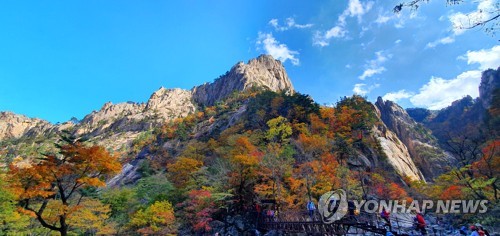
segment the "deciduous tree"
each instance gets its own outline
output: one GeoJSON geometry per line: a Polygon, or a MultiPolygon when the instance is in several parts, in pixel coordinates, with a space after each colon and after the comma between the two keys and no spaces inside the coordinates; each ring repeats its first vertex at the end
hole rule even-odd
{"type": "Polygon", "coordinates": [[[100,187],[105,186],[104,179],[108,176],[112,175],[120,171],[121,166],[116,157],[112,155],[102,147],[98,146],[92,146],[88,147],[78,142],[60,146],[60,155],[48,155],[43,159],[26,168],[20,168],[14,165],[10,165],[9,175],[11,179],[10,184],[19,198],[20,204],[25,211],[33,215],[40,222],[42,226],[51,230],[58,231],[62,236],[67,235],[68,231],[68,216],[76,210],[81,202],[82,195],[78,196],[80,190],[89,187],[100,187]],[[48,222],[44,212],[48,205],[50,200],[57,201],[60,208],[57,212],[57,222],[52,223],[48,222]]]}

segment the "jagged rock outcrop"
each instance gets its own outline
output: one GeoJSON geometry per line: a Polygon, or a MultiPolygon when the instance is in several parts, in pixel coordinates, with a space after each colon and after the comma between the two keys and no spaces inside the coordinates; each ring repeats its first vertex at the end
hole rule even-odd
{"type": "Polygon", "coordinates": [[[27,134],[32,135],[37,135],[42,133],[49,129],[53,128],[53,125],[46,121],[40,119],[34,118],[29,118],[23,115],[19,115],[9,112],[0,112],[0,140],[15,138],[19,138],[27,134]]]}
{"type": "Polygon", "coordinates": [[[481,102],[484,109],[489,109],[492,103],[495,90],[498,90],[500,87],[500,67],[496,70],[490,69],[483,72],[479,89],[479,97],[481,102]]]}
{"type": "Polygon", "coordinates": [[[194,113],[196,110],[196,106],[192,102],[192,92],[180,89],[166,89],[162,87],[160,89],[153,93],[148,101],[146,106],[144,112],[151,115],[158,116],[164,119],[169,120],[174,119],[180,117],[184,117],[191,113],[194,113]]]}
{"type": "Polygon", "coordinates": [[[229,72],[215,80],[213,83],[207,83],[203,85],[195,87],[192,90],[193,98],[196,103],[209,106],[215,104],[215,102],[228,96],[235,91],[243,91],[252,87],[259,87],[268,89],[272,91],[284,91],[293,93],[294,89],[290,80],[281,62],[268,55],[262,55],[257,58],[250,60],[247,64],[240,62],[233,66],[229,72]]]}
{"type": "Polygon", "coordinates": [[[229,72],[210,83],[195,87],[190,90],[161,88],[153,93],[146,104],[130,102],[114,104],[110,102],[104,104],[102,108],[87,115],[77,125],[71,122],[55,125],[39,119],[32,119],[5,112],[0,114],[0,140],[7,138],[19,138],[30,131],[34,134],[40,134],[54,127],[58,130],[74,128],[73,133],[78,136],[86,135],[94,137],[111,132],[139,132],[149,129],[156,124],[182,117],[194,112],[200,107],[213,105],[218,101],[223,99],[235,92],[240,92],[255,87],[263,88],[278,92],[285,91],[290,93],[294,92],[292,84],[281,62],[268,55],[262,55],[257,58],[250,60],[247,64],[240,62],[233,66],[229,72]]]}
{"type": "Polygon", "coordinates": [[[240,62],[233,66],[229,72],[210,83],[195,87],[190,90],[161,88],[153,93],[146,104],[129,102],[116,104],[106,103],[101,109],[86,116],[76,127],[75,135],[86,135],[101,140],[99,144],[111,144],[118,147],[130,142],[137,136],[137,132],[145,131],[161,123],[178,118],[185,117],[189,114],[193,113],[200,107],[213,105],[217,102],[229,96],[234,92],[240,92],[255,87],[263,88],[278,92],[285,91],[290,93],[294,92],[292,84],[281,62],[268,55],[262,55],[257,58],[250,60],[247,64],[240,62]],[[126,136],[116,137],[116,132],[128,132],[126,136]],[[113,137],[114,143],[107,142],[108,137],[113,137]],[[99,137],[107,133],[107,138],[99,137]]]}
{"type": "MultiPolygon", "coordinates": [[[[96,132],[98,130],[102,131],[106,129],[111,126],[118,121],[126,117],[130,119],[139,119],[142,117],[138,116],[144,109],[145,105],[131,102],[113,104],[110,102],[108,102],[103,105],[101,109],[93,112],[83,118],[78,125],[78,127],[74,134],[78,135],[82,135],[88,133],[96,132]]],[[[96,135],[101,134],[98,132],[93,134],[96,135]]]]}
{"type": "MultiPolygon", "coordinates": [[[[405,176],[410,178],[414,180],[425,180],[424,176],[417,166],[412,158],[408,149],[403,142],[399,139],[397,134],[393,132],[383,123],[376,126],[371,130],[377,140],[379,141],[381,148],[387,157],[388,162],[389,162],[400,176],[405,176]]],[[[378,106],[375,106],[377,117],[382,120],[382,111],[379,110],[378,106]]]]}
{"type": "Polygon", "coordinates": [[[91,132],[96,128],[104,129],[112,125],[113,121],[126,117],[130,120],[141,120],[147,117],[158,118],[164,121],[186,116],[196,111],[197,107],[214,105],[214,103],[227,97],[236,91],[241,92],[253,87],[258,87],[268,89],[272,91],[284,91],[293,93],[294,91],[292,84],[281,62],[268,55],[262,55],[257,58],[250,60],[247,64],[240,62],[233,66],[231,70],[211,83],[207,83],[203,85],[195,87],[191,91],[180,89],[166,89],[162,87],[153,93],[145,105],[131,102],[115,104],[110,103],[106,103],[99,111],[95,111],[85,117],[81,122],[81,127],[77,133],[80,134],[87,132],[91,132]]]}
{"type": "Polygon", "coordinates": [[[430,131],[421,124],[415,122],[403,108],[391,101],[385,101],[379,96],[375,105],[380,112],[381,119],[390,131],[394,132],[407,148],[410,155],[419,169],[427,179],[431,179],[436,176],[444,172],[446,166],[449,162],[449,158],[439,146],[436,139],[432,135],[430,131]]]}

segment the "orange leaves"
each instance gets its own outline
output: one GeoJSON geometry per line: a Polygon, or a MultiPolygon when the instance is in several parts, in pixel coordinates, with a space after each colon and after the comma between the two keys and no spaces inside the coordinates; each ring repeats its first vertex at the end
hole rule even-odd
{"type": "Polygon", "coordinates": [[[391,183],[387,185],[389,199],[397,199],[402,198],[408,195],[406,191],[399,185],[395,183],[391,183]]]}
{"type": "Polygon", "coordinates": [[[263,154],[258,150],[256,146],[253,145],[247,137],[241,137],[236,140],[236,145],[232,151],[229,159],[232,163],[236,165],[241,169],[246,169],[250,168],[255,167],[258,163],[263,154]]]}
{"type": "MultiPolygon", "coordinates": [[[[325,134],[328,130],[327,124],[326,124],[316,114],[312,114],[309,116],[311,125],[311,130],[313,134],[325,134]]],[[[320,111],[324,110],[325,109],[321,109],[320,111]]]]}
{"type": "Polygon", "coordinates": [[[93,176],[93,175],[97,174],[101,176],[118,173],[121,169],[121,164],[117,161],[117,157],[112,155],[101,146],[96,146],[86,147],[80,144],[73,145],[67,145],[62,147],[62,153],[65,157],[62,162],[60,161],[51,161],[52,164],[58,163],[53,167],[57,168],[57,173],[70,174],[77,174],[83,177],[89,175],[93,176]]]}
{"type": "Polygon", "coordinates": [[[10,179],[8,180],[10,185],[9,187],[18,199],[27,199],[39,197],[45,198],[50,196],[54,194],[55,192],[51,184],[54,180],[53,175],[50,175],[48,171],[45,167],[36,168],[36,165],[29,168],[25,168],[19,169],[16,165],[11,165],[9,172],[10,179]]]}
{"type": "Polygon", "coordinates": [[[491,178],[498,177],[500,172],[500,140],[495,140],[491,142],[482,150],[483,154],[482,158],[472,164],[472,169],[480,176],[482,175],[491,178]]]}
{"type": "Polygon", "coordinates": [[[440,196],[440,199],[447,200],[461,199],[463,198],[462,187],[457,185],[452,185],[445,189],[440,196]]]}
{"type": "Polygon", "coordinates": [[[26,203],[22,205],[26,210],[36,214],[38,219],[43,226],[53,230],[57,230],[65,234],[68,230],[66,222],[68,216],[81,208],[77,206],[74,195],[77,194],[79,189],[90,187],[100,187],[105,185],[104,179],[110,175],[117,173],[121,170],[121,164],[117,161],[117,157],[112,155],[102,147],[98,146],[93,146],[87,147],[77,143],[60,146],[60,155],[50,155],[29,167],[21,169],[15,165],[10,165],[10,170],[8,174],[11,178],[10,187],[17,196],[19,200],[26,203]]]}
{"type": "Polygon", "coordinates": [[[401,200],[405,200],[408,198],[408,194],[404,188],[403,188],[398,184],[390,180],[379,174],[373,173],[371,176],[372,178],[374,193],[382,199],[401,200]]]}
{"type": "Polygon", "coordinates": [[[323,136],[318,135],[314,135],[308,136],[304,134],[299,134],[298,141],[299,144],[302,148],[304,152],[312,157],[316,157],[320,155],[321,154],[328,152],[330,147],[328,146],[327,139],[323,136]]]}
{"type": "Polygon", "coordinates": [[[20,183],[27,191],[25,198],[31,198],[37,196],[44,197],[48,197],[50,192],[52,192],[56,182],[59,182],[62,188],[69,188],[72,184],[77,184],[82,187],[87,186],[102,187],[105,183],[100,179],[106,176],[117,173],[121,170],[121,164],[117,161],[117,157],[110,154],[102,147],[97,146],[87,147],[80,144],[66,145],[61,148],[62,157],[50,156],[29,168],[21,170],[23,177],[15,174],[20,171],[11,168],[11,173],[15,175],[20,183]],[[33,183],[37,183],[38,186],[33,186],[33,183]],[[44,192],[38,191],[42,188],[44,192]]]}
{"type": "Polygon", "coordinates": [[[98,178],[94,178],[84,177],[79,179],[78,178],[77,183],[78,183],[89,186],[100,187],[104,187],[106,183],[98,178]]]}
{"type": "Polygon", "coordinates": [[[203,166],[203,162],[193,159],[185,157],[179,157],[176,162],[167,166],[168,171],[170,175],[172,181],[176,186],[180,188],[184,188],[188,182],[192,177],[192,174],[199,170],[203,166]]]}

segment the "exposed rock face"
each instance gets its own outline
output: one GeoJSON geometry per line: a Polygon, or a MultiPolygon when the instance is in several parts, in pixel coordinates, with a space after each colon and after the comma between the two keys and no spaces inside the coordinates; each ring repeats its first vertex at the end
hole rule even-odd
{"type": "Polygon", "coordinates": [[[500,67],[496,70],[490,69],[486,71],[483,72],[479,89],[479,93],[481,102],[482,102],[483,108],[487,109],[491,106],[493,99],[493,95],[495,90],[500,88],[500,67]]]}
{"type": "Polygon", "coordinates": [[[18,138],[29,133],[32,135],[36,135],[42,133],[47,130],[53,127],[49,122],[39,119],[33,118],[29,118],[25,116],[16,114],[9,112],[0,112],[0,140],[12,138],[18,138]]]}
{"type": "MultiPolygon", "coordinates": [[[[412,158],[408,149],[403,142],[399,139],[397,134],[393,132],[384,124],[381,124],[373,128],[373,132],[376,138],[380,143],[382,150],[386,155],[388,159],[388,161],[394,168],[399,175],[408,177],[414,180],[425,180],[425,179],[421,172],[417,167],[415,163],[412,158]]],[[[381,112],[378,107],[378,106],[375,106],[377,115],[381,120],[382,118],[381,112]]]]}
{"type": "Polygon", "coordinates": [[[431,179],[443,172],[448,162],[448,159],[443,150],[439,148],[437,141],[432,135],[430,131],[422,125],[415,122],[402,107],[391,101],[383,101],[380,96],[375,104],[375,105],[380,112],[380,117],[389,130],[395,133],[398,137],[406,146],[410,155],[425,177],[431,179]]]}
{"type": "MultiPolygon", "coordinates": [[[[140,119],[136,116],[141,113],[145,106],[144,104],[140,104],[129,102],[125,103],[113,104],[110,102],[104,104],[102,108],[98,111],[94,111],[85,117],[80,123],[75,133],[77,135],[82,135],[86,133],[91,133],[104,130],[111,126],[119,120],[127,117],[131,119],[135,117],[135,118],[140,119]]],[[[95,133],[96,136],[100,133],[95,133]]]]}
{"type": "Polygon", "coordinates": [[[232,67],[230,71],[217,79],[212,83],[207,83],[203,85],[195,87],[192,90],[194,101],[200,104],[209,106],[214,104],[217,101],[228,96],[235,91],[243,91],[252,87],[260,87],[268,89],[272,91],[284,91],[292,93],[294,92],[292,84],[281,62],[268,55],[262,55],[257,58],[250,60],[247,65],[241,62],[232,67]]]}
{"type": "Polygon", "coordinates": [[[137,132],[149,130],[154,126],[173,119],[183,117],[195,112],[199,106],[210,106],[236,92],[241,92],[253,87],[263,88],[278,92],[285,91],[290,93],[294,92],[292,84],[281,62],[267,55],[261,55],[256,59],[252,59],[246,64],[242,62],[236,64],[229,72],[210,83],[195,87],[191,90],[161,88],[153,93],[146,104],[142,104],[130,102],[117,104],[107,103],[99,110],[87,115],[76,127],[75,135],[87,135],[100,143],[117,147],[129,143],[137,136],[137,132]],[[116,132],[123,133],[127,132],[127,135],[116,137],[116,132]],[[114,137],[112,142],[107,142],[110,137],[114,137]],[[98,137],[104,135],[107,137],[98,137]]]}
{"type": "Polygon", "coordinates": [[[192,102],[192,96],[190,91],[179,89],[166,89],[162,87],[151,95],[150,99],[149,99],[145,108],[145,113],[157,115],[167,120],[185,116],[196,111],[196,106],[192,102]]]}
{"type": "Polygon", "coordinates": [[[79,126],[77,134],[91,133],[97,130],[104,130],[109,127],[116,126],[117,121],[124,120],[140,122],[146,120],[152,120],[162,122],[185,116],[196,111],[198,106],[209,106],[220,100],[225,98],[235,91],[243,91],[252,87],[259,87],[268,89],[274,91],[284,91],[293,93],[294,91],[292,84],[281,62],[267,55],[261,55],[256,59],[252,59],[246,64],[241,62],[236,64],[229,72],[217,79],[212,83],[207,83],[203,85],[195,87],[191,91],[180,89],[169,89],[161,88],[152,94],[146,105],[131,102],[115,104],[107,103],[98,111],[95,111],[85,117],[79,126]]]}

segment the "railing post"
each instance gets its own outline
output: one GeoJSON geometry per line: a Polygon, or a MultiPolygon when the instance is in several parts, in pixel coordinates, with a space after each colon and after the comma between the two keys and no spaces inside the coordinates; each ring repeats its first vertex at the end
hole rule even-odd
{"type": "Polygon", "coordinates": [[[400,233],[400,228],[399,221],[397,217],[394,218],[396,218],[397,228],[397,233],[400,234],[401,232],[400,233]]]}

